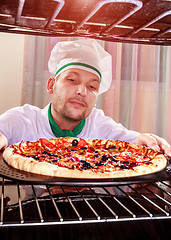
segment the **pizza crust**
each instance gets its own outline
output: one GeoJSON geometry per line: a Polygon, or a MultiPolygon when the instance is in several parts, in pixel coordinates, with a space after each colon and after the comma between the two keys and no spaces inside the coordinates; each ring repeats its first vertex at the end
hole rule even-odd
{"type": "Polygon", "coordinates": [[[9,147],[4,150],[3,155],[4,160],[11,166],[17,169],[28,172],[43,175],[55,177],[74,178],[84,179],[113,178],[123,178],[137,176],[154,173],[163,170],[167,165],[167,159],[163,156],[165,155],[158,155],[152,160],[150,164],[144,164],[134,167],[134,169],[123,170],[107,172],[94,172],[91,170],[86,170],[70,169],[49,163],[43,162],[39,162],[32,158],[30,158],[24,157],[18,154],[13,154],[13,149],[9,147]]]}

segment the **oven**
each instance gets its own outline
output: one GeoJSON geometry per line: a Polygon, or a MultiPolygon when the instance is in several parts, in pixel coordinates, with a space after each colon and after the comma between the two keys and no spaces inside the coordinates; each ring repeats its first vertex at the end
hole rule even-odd
{"type": "MultiPolygon", "coordinates": [[[[42,177],[12,169],[3,162],[1,150],[0,157],[0,189],[1,193],[0,229],[1,239],[99,239],[170,239],[171,233],[171,167],[168,160],[168,167],[163,171],[155,174],[123,180],[117,180],[112,179],[103,181],[93,180],[77,180],[42,177]]],[[[171,42],[171,1],[159,0],[56,0],[7,0],[0,2],[0,32],[55,37],[88,37],[111,42],[116,42],[170,46],[171,42]]]]}

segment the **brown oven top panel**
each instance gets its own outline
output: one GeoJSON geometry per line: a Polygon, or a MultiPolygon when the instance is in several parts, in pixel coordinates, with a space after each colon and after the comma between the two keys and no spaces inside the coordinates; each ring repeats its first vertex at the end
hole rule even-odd
{"type": "Polygon", "coordinates": [[[171,0],[83,0],[4,0],[0,0],[0,31],[3,32],[29,34],[43,36],[57,37],[62,36],[71,36],[89,37],[109,41],[150,44],[163,45],[171,45],[171,0]]]}

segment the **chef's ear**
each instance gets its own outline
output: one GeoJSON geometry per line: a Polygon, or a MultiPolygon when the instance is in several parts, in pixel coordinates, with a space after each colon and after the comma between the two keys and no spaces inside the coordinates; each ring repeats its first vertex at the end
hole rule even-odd
{"type": "Polygon", "coordinates": [[[51,77],[52,78],[49,78],[47,85],[47,91],[49,94],[53,94],[53,90],[55,82],[55,79],[51,77]]]}

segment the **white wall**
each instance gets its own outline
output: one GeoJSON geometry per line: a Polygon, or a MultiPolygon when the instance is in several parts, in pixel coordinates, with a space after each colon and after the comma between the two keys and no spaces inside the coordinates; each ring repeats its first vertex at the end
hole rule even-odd
{"type": "Polygon", "coordinates": [[[23,72],[23,67],[24,45],[24,35],[15,34],[1,33],[0,34],[0,114],[12,107],[19,106],[21,102],[21,95],[23,72]]]}

